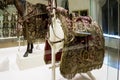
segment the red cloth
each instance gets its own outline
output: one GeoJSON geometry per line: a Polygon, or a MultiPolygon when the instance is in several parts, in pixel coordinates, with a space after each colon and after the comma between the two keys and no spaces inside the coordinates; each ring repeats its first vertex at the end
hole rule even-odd
{"type": "MultiPolygon", "coordinates": [[[[44,58],[45,62],[47,65],[50,61],[51,63],[51,47],[46,39],[45,44],[45,46],[44,51],[45,49],[44,58]]],[[[60,49],[58,53],[57,51],[56,57],[56,61],[60,61],[62,52],[62,49],[60,49]]]]}

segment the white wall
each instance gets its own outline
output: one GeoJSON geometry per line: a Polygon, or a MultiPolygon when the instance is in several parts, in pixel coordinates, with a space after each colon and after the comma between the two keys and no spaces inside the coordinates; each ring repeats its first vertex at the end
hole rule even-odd
{"type": "Polygon", "coordinates": [[[96,6],[96,0],[91,0],[91,18],[92,16],[93,20],[97,20],[97,12],[96,8],[97,4],[96,6]]]}
{"type": "Polygon", "coordinates": [[[105,37],[105,46],[116,49],[120,49],[120,37],[119,39],[111,37],[105,37]]]}

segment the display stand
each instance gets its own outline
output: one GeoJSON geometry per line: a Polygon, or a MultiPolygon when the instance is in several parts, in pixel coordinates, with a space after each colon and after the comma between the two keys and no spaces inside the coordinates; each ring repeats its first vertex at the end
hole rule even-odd
{"type": "MultiPolygon", "coordinates": [[[[52,80],[56,80],[56,76],[55,78],[56,74],[54,73],[56,73],[55,68],[56,70],[55,60],[56,62],[55,57],[55,52],[53,48],[52,50],[52,56],[51,54],[52,62],[52,80]]],[[[56,25],[56,10],[54,8],[53,10],[52,12],[54,16],[52,19],[52,22],[55,27],[56,25]]],[[[56,7],[55,3],[57,3],[55,1],[57,0],[53,0],[52,5],[54,6],[52,7],[56,7]]]]}
{"type": "MultiPolygon", "coordinates": [[[[40,49],[41,50],[33,49],[33,53],[29,54],[28,57],[23,57],[24,54],[26,49],[26,46],[21,46],[21,40],[19,36],[18,45],[19,45],[18,48],[18,52],[16,58],[16,62],[20,70],[22,70],[36,67],[43,65],[45,65],[45,63],[43,59],[44,57],[44,50],[40,49]]],[[[39,47],[41,47],[45,46],[41,44],[41,46],[39,47]]],[[[35,44],[34,46],[36,46],[35,44]]]]}
{"type": "Polygon", "coordinates": [[[35,52],[31,54],[30,53],[28,57],[23,57],[22,53],[18,53],[17,55],[16,62],[20,70],[22,70],[36,67],[43,65],[45,65],[44,61],[43,60],[43,54],[42,56],[43,52],[44,51],[37,51],[35,52]]]}

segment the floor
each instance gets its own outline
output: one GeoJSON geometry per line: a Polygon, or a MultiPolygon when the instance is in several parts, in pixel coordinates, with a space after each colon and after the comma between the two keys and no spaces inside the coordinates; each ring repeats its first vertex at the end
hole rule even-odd
{"type": "MultiPolygon", "coordinates": [[[[22,51],[24,52],[26,48],[25,44],[23,43],[25,42],[21,43],[24,45],[21,46],[16,46],[18,47],[14,46],[17,44],[13,44],[9,43],[13,46],[12,47],[6,48],[7,43],[4,45],[0,45],[0,46],[4,48],[0,48],[0,60],[3,59],[7,59],[8,57],[9,61],[9,68],[7,67],[5,71],[0,72],[0,80],[42,80],[40,79],[45,80],[52,80],[51,69],[48,68],[52,65],[48,64],[50,65],[45,65],[44,62],[43,58],[43,54],[42,54],[40,62],[41,64],[39,66],[29,67],[25,69],[20,70],[19,66],[16,61],[17,59],[15,58],[17,58],[16,54],[22,51]]],[[[119,62],[118,58],[119,60],[118,50],[115,50],[110,48],[106,48],[106,52],[104,60],[104,63],[101,69],[97,70],[93,70],[92,73],[96,79],[97,80],[120,80],[120,74],[118,74],[120,71],[117,69],[120,68],[119,62]]],[[[78,74],[71,80],[91,80],[87,75],[83,73],[82,75],[78,74]]],[[[61,74],[60,76],[59,66],[57,69],[56,67],[56,80],[68,80],[64,78],[63,78],[61,74]]],[[[38,50],[43,51],[44,44],[39,44],[41,45],[35,44],[34,51],[38,50]]],[[[28,57],[28,60],[32,59],[28,57]]],[[[25,64],[25,61],[22,63],[25,64]]],[[[32,64],[34,63],[29,63],[32,64]]]]}
{"type": "Polygon", "coordinates": [[[120,69],[120,50],[110,48],[106,48],[105,54],[106,52],[105,56],[104,63],[107,64],[107,65],[117,69],[120,69]]]}

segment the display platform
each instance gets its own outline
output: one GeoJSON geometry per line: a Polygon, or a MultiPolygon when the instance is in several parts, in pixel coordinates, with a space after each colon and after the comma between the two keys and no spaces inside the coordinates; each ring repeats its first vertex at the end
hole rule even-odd
{"type": "MultiPolygon", "coordinates": [[[[9,61],[9,70],[1,72],[0,73],[0,80],[52,80],[52,73],[51,69],[49,69],[51,66],[51,64],[47,65],[42,64],[42,61],[44,62],[43,58],[39,59],[39,60],[41,63],[41,65],[39,66],[34,67],[30,68],[29,68],[22,70],[19,69],[19,65],[16,63],[17,59],[17,54],[18,54],[17,52],[19,48],[20,47],[12,47],[10,48],[4,48],[0,49],[0,57],[7,57],[9,61]]],[[[104,64],[103,64],[102,68],[97,70],[97,69],[92,71],[92,73],[96,79],[96,80],[120,80],[120,78],[119,76],[119,79],[117,79],[116,75],[117,75],[118,70],[114,68],[108,66],[104,64]]],[[[79,74],[78,74],[71,80],[91,80],[86,74],[82,73],[81,75],[79,74]]],[[[68,80],[64,78],[63,78],[61,74],[60,73],[59,67],[57,67],[56,70],[56,80],[68,80]]],[[[26,49],[26,46],[21,46],[20,49],[21,53],[23,50],[23,53],[26,49]]],[[[44,46],[43,48],[44,44],[39,45],[42,46],[39,48],[43,50],[44,46]]],[[[33,55],[29,55],[29,58],[32,57],[32,56],[33,55]]],[[[36,44],[34,48],[36,49],[36,44]]],[[[34,55],[33,56],[35,56],[37,55],[32,54],[34,55]]],[[[43,55],[42,53],[41,55],[43,55]]],[[[6,67],[8,67],[7,65],[6,67]]],[[[120,73],[120,71],[118,72],[120,73]]],[[[120,74],[118,75],[120,76],[120,74]]],[[[19,56],[20,58],[20,55],[19,56]]]]}
{"type": "MultiPolygon", "coordinates": [[[[0,75],[0,80],[52,80],[52,73],[50,68],[49,70],[50,65],[46,65],[42,66],[34,68],[24,70],[20,71],[11,71],[1,72],[0,75]]],[[[103,67],[101,69],[97,70],[93,70],[92,73],[95,77],[96,79],[97,80],[120,80],[120,79],[116,79],[116,76],[113,75],[116,75],[116,69],[109,67],[105,65],[103,65],[103,67]],[[108,67],[110,71],[111,69],[111,72],[109,72],[111,73],[107,72],[107,69],[108,67]],[[107,77],[108,75],[107,74],[111,74],[109,75],[109,79],[107,77]]],[[[87,75],[83,73],[84,74],[79,75],[81,74],[77,74],[72,80],[91,80],[87,75]]],[[[68,80],[64,78],[63,78],[61,74],[60,76],[60,73],[59,68],[56,68],[56,80],[68,80]]]]}
{"type": "MultiPolygon", "coordinates": [[[[16,62],[20,70],[24,70],[25,69],[37,67],[45,64],[43,60],[44,56],[43,58],[43,50],[39,50],[35,51],[31,54],[28,55],[28,57],[23,57],[23,54],[22,53],[18,53],[16,58],[16,62]]],[[[23,53],[24,53],[24,52],[23,51],[23,53]]]]}
{"type": "Polygon", "coordinates": [[[2,57],[1,55],[0,60],[0,72],[7,71],[9,70],[9,59],[6,57],[2,57]]]}
{"type": "Polygon", "coordinates": [[[39,45],[39,48],[38,45],[33,45],[36,47],[33,49],[33,53],[29,54],[28,53],[28,57],[23,57],[24,53],[25,53],[26,49],[25,47],[21,47],[17,54],[16,58],[16,62],[20,70],[22,70],[36,67],[43,65],[45,65],[45,63],[43,59],[44,59],[44,50],[45,49],[41,48],[45,46],[43,44],[39,45]]]}

